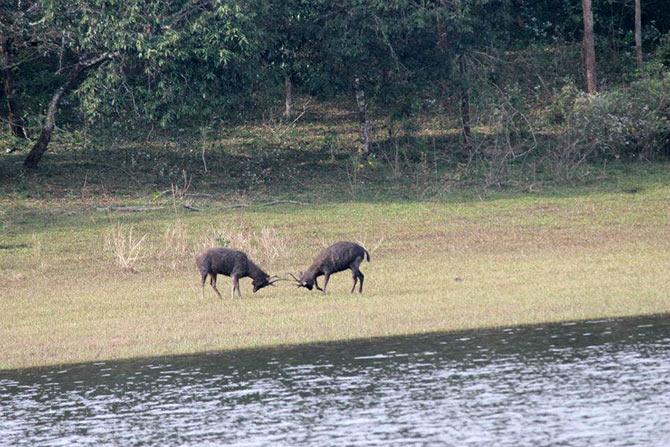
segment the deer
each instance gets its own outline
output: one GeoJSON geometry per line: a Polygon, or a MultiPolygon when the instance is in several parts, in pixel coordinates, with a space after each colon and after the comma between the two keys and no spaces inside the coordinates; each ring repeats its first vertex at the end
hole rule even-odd
{"type": "Polygon", "coordinates": [[[296,281],[298,287],[304,287],[311,291],[314,287],[325,294],[329,280],[331,275],[349,269],[352,271],[353,285],[350,293],[354,293],[358,280],[359,282],[359,293],[362,293],[364,278],[364,274],[359,270],[360,265],[365,258],[370,263],[370,256],[367,250],[360,245],[352,242],[341,241],[337,242],[321,251],[316,257],[309,268],[304,272],[300,272],[297,277],[291,273],[288,274],[296,281]],[[325,276],[323,289],[318,285],[317,278],[321,276],[325,276]]]}
{"type": "Polygon", "coordinates": [[[272,286],[281,279],[273,275],[272,277],[265,272],[248,257],[244,252],[227,248],[211,248],[202,252],[196,256],[196,264],[201,276],[202,295],[203,299],[205,295],[204,289],[207,276],[210,275],[210,285],[221,299],[222,297],[216,286],[217,278],[218,273],[232,278],[231,299],[234,299],[235,291],[237,291],[239,297],[242,297],[239,286],[239,279],[246,277],[252,278],[253,284],[253,293],[267,286],[272,286]]]}

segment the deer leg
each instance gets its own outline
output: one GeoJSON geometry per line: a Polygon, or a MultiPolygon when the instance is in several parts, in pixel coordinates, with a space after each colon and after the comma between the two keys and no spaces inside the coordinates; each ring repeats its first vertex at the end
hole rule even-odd
{"type": "Polygon", "coordinates": [[[216,274],[212,274],[211,276],[210,274],[210,284],[219,297],[221,300],[222,298],[222,297],[216,286],[216,274]]]}
{"type": "Polygon", "coordinates": [[[240,298],[242,298],[240,287],[239,278],[236,277],[236,287],[239,299],[240,298]]]}
{"type": "Polygon", "coordinates": [[[232,277],[231,275],[231,299],[234,299],[236,288],[237,290],[239,285],[237,276],[233,275],[232,277]]]}
{"type": "Polygon", "coordinates": [[[201,279],[202,297],[204,300],[205,296],[205,291],[204,293],[206,279],[207,277],[207,273],[201,273],[201,279]]]}
{"type": "Polygon", "coordinates": [[[326,289],[329,281],[330,275],[330,273],[326,273],[325,276],[323,289],[323,293],[326,294],[326,289]]]}
{"type": "Polygon", "coordinates": [[[362,293],[364,279],[364,275],[363,273],[359,271],[359,281],[360,279],[359,286],[359,293],[363,294],[362,293]]]}
{"type": "Polygon", "coordinates": [[[356,271],[352,271],[353,275],[352,273],[353,281],[353,285],[350,293],[354,293],[355,289],[358,279],[358,275],[356,271]]]}
{"type": "Polygon", "coordinates": [[[354,281],[351,292],[352,294],[355,290],[357,279],[360,280],[359,285],[359,293],[362,293],[363,282],[364,280],[364,275],[360,272],[359,268],[361,263],[362,263],[363,259],[362,257],[357,257],[350,266],[353,275],[354,281]]]}

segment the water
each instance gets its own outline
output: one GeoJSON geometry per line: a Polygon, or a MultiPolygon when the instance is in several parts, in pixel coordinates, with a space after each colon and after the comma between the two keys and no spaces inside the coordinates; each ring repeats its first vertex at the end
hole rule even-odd
{"type": "Polygon", "coordinates": [[[308,348],[216,354],[0,372],[0,445],[136,444],[175,445],[397,445],[596,446],[670,446],[670,315],[631,319],[410,337],[308,348]]]}

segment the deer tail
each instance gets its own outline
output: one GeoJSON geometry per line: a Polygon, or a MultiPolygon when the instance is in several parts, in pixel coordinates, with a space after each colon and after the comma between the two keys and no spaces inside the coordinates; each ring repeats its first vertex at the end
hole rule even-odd
{"type": "Polygon", "coordinates": [[[368,251],[365,248],[363,249],[367,258],[367,261],[370,262],[370,256],[368,251]]]}

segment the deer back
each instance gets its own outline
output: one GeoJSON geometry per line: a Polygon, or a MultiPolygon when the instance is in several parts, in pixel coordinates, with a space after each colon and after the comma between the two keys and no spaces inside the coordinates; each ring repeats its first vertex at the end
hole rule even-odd
{"type": "Polygon", "coordinates": [[[358,244],[351,242],[342,241],[338,242],[323,250],[316,258],[310,270],[318,265],[318,269],[325,272],[335,273],[349,268],[352,263],[359,257],[365,258],[365,250],[358,244]]]}
{"type": "Polygon", "coordinates": [[[248,265],[249,261],[247,257],[243,252],[226,248],[212,248],[199,255],[197,259],[198,268],[203,272],[207,272],[211,274],[221,274],[229,276],[235,274],[239,277],[248,275],[248,265]]]}

